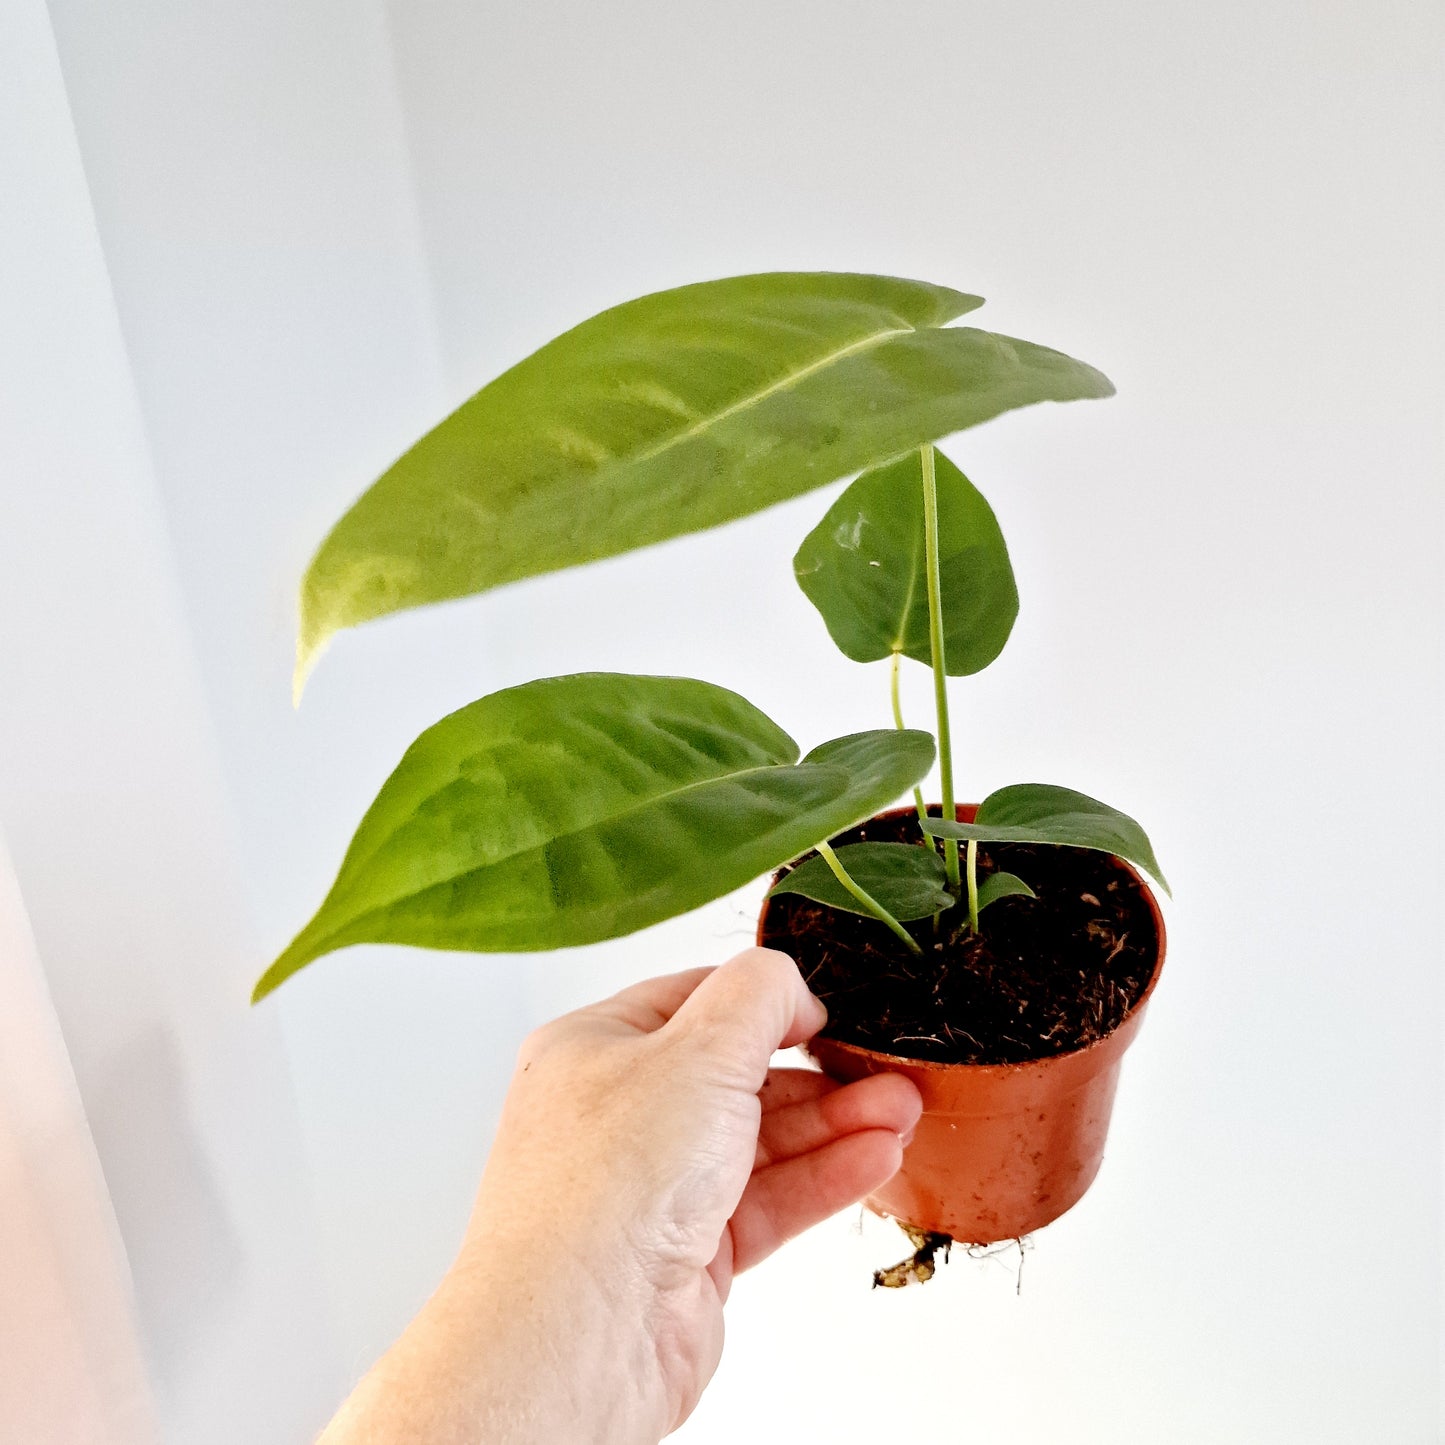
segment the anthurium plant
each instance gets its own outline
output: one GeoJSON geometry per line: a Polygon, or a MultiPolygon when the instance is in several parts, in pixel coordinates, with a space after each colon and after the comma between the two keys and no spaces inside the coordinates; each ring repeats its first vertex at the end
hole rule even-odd
{"type": "Polygon", "coordinates": [[[700,679],[597,673],[543,679],[491,694],[442,719],[413,742],[361,821],[324,903],[255,986],[258,1000],[315,958],[362,941],[481,951],[549,950],[617,937],[692,909],[802,858],[775,886],[875,920],[914,953],[928,936],[981,930],[993,901],[1030,894],[1026,882],[999,871],[978,882],[980,842],[1063,844],[1117,854],[1164,883],[1146,835],[1129,816],[1068,788],[1026,782],[991,793],[970,823],[957,822],[946,678],[982,671],[1005,647],[1019,606],[1009,555],[989,503],[934,442],[1020,406],[1112,395],[1102,373],[1053,349],[951,322],[982,304],[980,298],[923,282],[858,274],[777,273],[718,280],[642,297],[586,320],[491,382],[406,452],[339,521],[310,563],[302,588],[296,690],[333,633],[394,611],[466,595],[705,529],[857,473],[796,552],[795,577],[847,658],[889,664],[893,726],[800,747],[785,730],[736,693],[700,679]],[[921,843],[829,842],[912,791],[923,835],[921,843]],[[898,672],[905,657],[932,669],[937,735],[903,726],[898,672]],[[926,810],[919,784],[938,760],[942,808],[926,810]]]}

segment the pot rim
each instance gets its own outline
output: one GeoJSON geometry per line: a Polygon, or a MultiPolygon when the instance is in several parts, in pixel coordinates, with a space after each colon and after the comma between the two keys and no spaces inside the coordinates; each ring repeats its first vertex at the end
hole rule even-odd
{"type": "MultiPolygon", "coordinates": [[[[896,1054],[841,1040],[816,1035],[802,1046],[811,1053],[814,1043],[892,1066],[939,1073],[962,1070],[1002,1076],[1069,1060],[1083,1059],[1092,1052],[1109,1048],[1123,1031],[1139,1020],[1157,985],[1166,956],[1166,934],[1164,918],[1154,891],[1135,868],[1117,855],[1108,854],[1109,859],[1138,885],[1148,905],[1155,925],[1157,944],[1155,964],[1145,990],[1116,1026],[1103,1036],[1080,1047],[1059,1053],[1008,1063],[986,1064],[946,1062],[896,1054]]],[[[868,821],[916,813],[914,807],[897,807],[871,815],[868,821]]],[[[771,899],[765,897],[759,916],[758,937],[761,945],[762,930],[771,899]]],[[[966,810],[971,816],[960,821],[969,821],[978,804],[956,804],[956,812],[961,816],[966,810]]]]}

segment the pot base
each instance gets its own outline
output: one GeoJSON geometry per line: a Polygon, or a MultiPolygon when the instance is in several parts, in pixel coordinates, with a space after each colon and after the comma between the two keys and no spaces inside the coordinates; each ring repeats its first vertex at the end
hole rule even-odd
{"type": "Polygon", "coordinates": [[[987,1245],[1021,1237],[1047,1226],[1079,1201],[1099,1171],[1123,1053],[1143,1019],[1141,1008],[1115,1033],[1089,1049],[1032,1064],[995,1066],[922,1064],[826,1039],[814,1039],[809,1051],[826,1074],[845,1083],[879,1072],[900,1072],[913,1081],[924,1098],[924,1109],[897,1175],[866,1200],[872,1211],[929,1233],[947,1234],[960,1243],[987,1245]]]}

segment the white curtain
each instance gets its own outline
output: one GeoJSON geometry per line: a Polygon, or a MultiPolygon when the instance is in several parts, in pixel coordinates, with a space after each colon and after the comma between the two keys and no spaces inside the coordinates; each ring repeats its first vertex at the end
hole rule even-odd
{"type": "Polygon", "coordinates": [[[27,1445],[68,1445],[85,1440],[110,1445],[150,1445],[157,1437],[124,1252],[93,1142],[4,844],[0,837],[0,1436],[27,1445]]]}
{"type": "MultiPolygon", "coordinates": [[[[126,1258],[98,1158],[4,839],[0,833],[0,1438],[32,1445],[75,1445],[75,1441],[145,1445],[158,1439],[126,1258]]],[[[55,238],[43,223],[49,218],[75,242],[76,214],[64,215],[65,186],[63,130],[57,131],[56,72],[43,5],[10,4],[0,5],[0,262],[6,278],[1,284],[0,367],[0,462],[5,469],[0,537],[15,542],[22,520],[16,492],[27,476],[39,438],[24,420],[30,390],[20,383],[31,362],[36,323],[61,294],[42,287],[38,250],[55,238]]],[[[12,719],[23,683],[16,647],[5,648],[0,713],[12,719]]],[[[15,628],[35,625],[34,611],[12,589],[4,589],[4,635],[12,642],[15,628]]],[[[39,762],[18,757],[7,735],[0,757],[8,774],[39,762]]]]}
{"type": "Polygon", "coordinates": [[[261,950],[251,930],[223,786],[180,599],[147,437],[47,9],[41,0],[0,0],[0,817],[11,860],[0,869],[0,1440],[21,1445],[127,1445],[161,1436],[178,1445],[304,1440],[318,1429],[345,1385],[332,1334],[297,1118],[277,1016],[245,1007],[261,950]]]}

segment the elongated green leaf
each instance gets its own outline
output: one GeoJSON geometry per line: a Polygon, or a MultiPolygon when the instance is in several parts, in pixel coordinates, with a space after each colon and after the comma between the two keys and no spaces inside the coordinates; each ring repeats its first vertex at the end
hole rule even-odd
{"type": "MultiPolygon", "coordinates": [[[[900,922],[923,918],[951,907],[955,901],[945,888],[945,866],[942,858],[933,847],[883,842],[862,842],[837,848],[835,856],[855,882],[900,922]]],[[[787,893],[798,894],[835,908],[868,916],[873,916],[840,882],[821,856],[813,856],[791,870],[769,890],[769,897],[787,893]]]]}
{"type": "MultiPolygon", "coordinates": [[[[931,664],[921,460],[917,449],[899,460],[864,473],[847,488],[804,541],[793,561],[799,586],[819,610],[835,643],[846,656],[861,663],[881,659],[896,651],[927,665],[931,664]]],[[[959,469],[940,452],[935,452],[941,594],[947,674],[964,675],[981,671],[1001,653],[1017,616],[1018,596],[1005,542],[989,504],[959,469]]]]}
{"type": "Polygon", "coordinates": [[[487,696],[441,720],[413,743],[365,816],[322,908],[256,985],[257,999],[320,955],[359,942],[389,942],[455,950],[530,951],[577,945],[625,934],[716,899],[881,809],[926,773],[934,758],[928,733],[883,731],[835,739],[801,760],[794,740],[739,695],[694,679],[584,674],[535,682],[487,696]]]}
{"type": "Polygon", "coordinates": [[[1099,372],[1056,351],[974,329],[940,327],[982,303],[979,298],[917,281],[851,274],[777,273],[703,283],[644,297],[603,312],[551,342],[485,387],[407,452],[341,519],[315,556],[303,581],[297,680],[334,631],[404,608],[479,592],[509,581],[594,560],[732,520],[1021,405],[1110,395],[1113,387],[1099,372]]]}
{"type": "Polygon", "coordinates": [[[1034,891],[1025,881],[1013,874],[1006,872],[995,872],[979,884],[977,906],[980,913],[992,903],[1005,897],[1014,896],[1036,897],[1034,891]]]}
{"type": "Polygon", "coordinates": [[[1017,784],[997,790],[982,801],[973,824],[952,822],[929,816],[922,825],[930,835],[988,842],[1010,841],[1075,846],[1113,854],[1144,869],[1167,893],[1169,889],[1144,830],[1129,816],[1097,800],[1067,788],[1043,784],[1017,784]]]}

